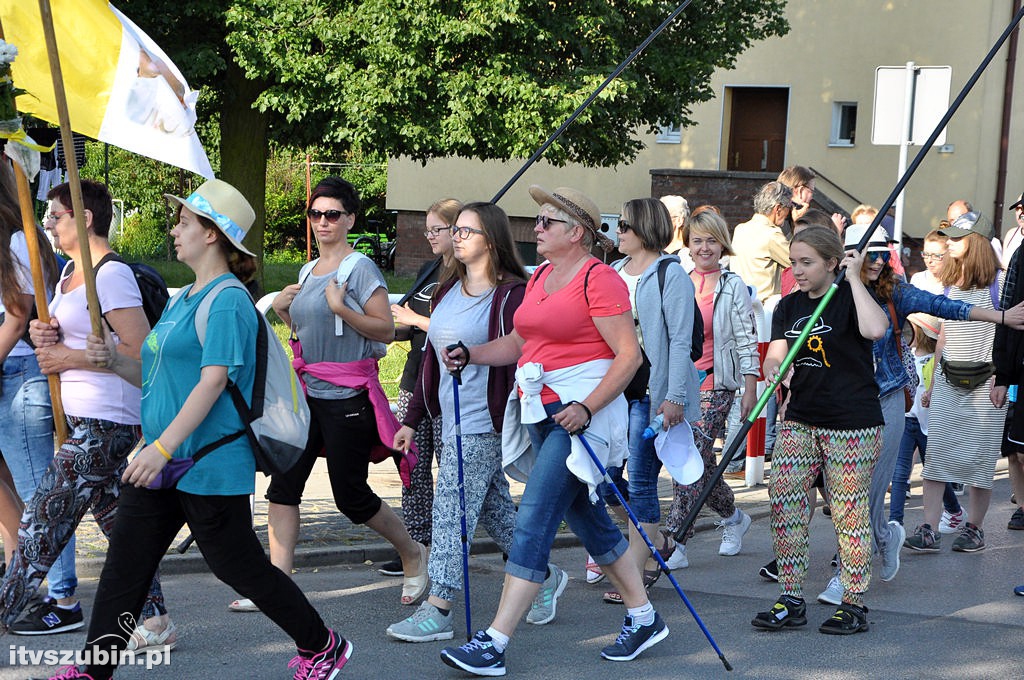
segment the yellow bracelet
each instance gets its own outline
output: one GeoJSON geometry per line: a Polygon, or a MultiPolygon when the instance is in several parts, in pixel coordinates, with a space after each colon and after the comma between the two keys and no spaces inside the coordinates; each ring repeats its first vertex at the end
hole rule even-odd
{"type": "Polygon", "coordinates": [[[152,444],[168,461],[172,459],[171,455],[159,440],[160,439],[155,439],[152,444]]]}

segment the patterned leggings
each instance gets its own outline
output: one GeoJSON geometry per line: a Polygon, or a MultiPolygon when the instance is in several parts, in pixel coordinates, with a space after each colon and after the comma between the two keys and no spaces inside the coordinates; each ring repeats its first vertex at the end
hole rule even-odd
{"type": "MultiPolygon", "coordinates": [[[[511,551],[515,523],[515,507],[510,495],[509,484],[501,467],[501,434],[463,434],[462,439],[467,535],[471,543],[479,521],[504,553],[511,551]]],[[[433,511],[434,541],[429,555],[428,572],[432,583],[430,594],[451,601],[454,593],[462,588],[461,511],[459,501],[456,441],[452,437],[441,451],[433,511]]]]}
{"type": "MultiPolygon", "coordinates": [[[[426,417],[421,421],[414,434],[414,440],[418,454],[418,461],[411,471],[411,483],[409,487],[402,487],[402,503],[403,521],[411,537],[424,545],[430,545],[432,530],[431,517],[434,494],[434,482],[432,474],[433,460],[442,447],[441,436],[441,417],[433,418],[426,417]]],[[[404,419],[412,396],[411,392],[400,389],[397,402],[397,417],[399,421],[404,419]]]]}
{"type": "MultiPolygon", "coordinates": [[[[86,511],[90,509],[103,532],[108,538],[115,521],[122,474],[127,464],[127,457],[142,436],[138,425],[123,425],[104,420],[67,416],[69,435],[45,471],[38,487],[25,508],[20,525],[17,551],[0,586],[0,631],[5,631],[18,618],[46,575],[55,560],[74,533],[86,511]]],[[[142,612],[142,620],[166,613],[158,573],[154,578],[142,612]]]]}
{"type": "MultiPolygon", "coordinates": [[[[692,425],[695,444],[700,452],[704,463],[704,473],[698,481],[690,485],[683,485],[673,482],[674,498],[665,522],[665,531],[674,534],[682,526],[683,522],[706,485],[717,466],[713,450],[714,440],[723,435],[727,418],[732,405],[734,392],[725,390],[701,390],[700,395],[701,419],[692,425]]],[[[727,519],[735,514],[735,501],[733,491],[721,477],[713,489],[707,501],[708,506],[722,517],[727,519]]],[[[695,533],[692,525],[683,541],[684,545],[695,533]]]]}
{"type": "Polygon", "coordinates": [[[853,430],[835,430],[786,421],[781,425],[773,460],[769,491],[771,509],[770,528],[779,569],[779,580],[782,593],[801,599],[803,582],[808,566],[808,526],[810,516],[806,493],[821,470],[829,496],[841,564],[840,579],[844,589],[843,602],[861,606],[870,580],[872,541],[868,498],[872,472],[881,450],[882,426],[853,430]]]}

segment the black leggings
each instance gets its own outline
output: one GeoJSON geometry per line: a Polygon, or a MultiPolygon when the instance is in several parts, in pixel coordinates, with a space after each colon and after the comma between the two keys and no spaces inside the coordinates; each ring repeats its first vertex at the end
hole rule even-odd
{"type": "MultiPolygon", "coordinates": [[[[118,511],[95,600],[87,640],[105,650],[126,648],[128,634],[137,619],[158,564],[182,526],[187,522],[206,561],[215,576],[242,596],[250,599],[302,649],[317,650],[324,648],[328,640],[328,631],[320,616],[293,580],[271,564],[252,527],[248,496],[199,496],[172,489],[160,490],[141,489],[126,485],[121,492],[118,511]]],[[[109,665],[89,666],[87,672],[97,680],[110,678],[116,666],[116,657],[109,665]]]]}
{"type": "Polygon", "coordinates": [[[310,433],[306,449],[298,463],[286,473],[272,477],[266,497],[271,503],[296,506],[300,503],[305,484],[321,451],[325,454],[333,495],[338,508],[353,524],[364,524],[381,510],[382,501],[368,484],[370,453],[373,446],[380,443],[374,410],[365,393],[348,399],[334,400],[307,398],[311,415],[310,433]]]}

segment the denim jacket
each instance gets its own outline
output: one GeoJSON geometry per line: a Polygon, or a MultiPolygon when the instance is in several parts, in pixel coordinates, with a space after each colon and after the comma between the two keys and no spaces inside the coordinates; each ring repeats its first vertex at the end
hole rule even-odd
{"type": "MultiPolygon", "coordinates": [[[[951,300],[943,296],[933,294],[915,287],[903,281],[898,281],[893,291],[893,302],[899,327],[902,328],[908,315],[915,312],[924,312],[943,319],[960,320],[967,320],[974,305],[964,302],[951,300]]],[[[883,397],[903,387],[910,382],[900,358],[893,326],[891,321],[882,339],[873,342],[873,356],[875,368],[875,380],[879,387],[879,396],[883,397]]],[[[879,303],[888,318],[888,305],[878,300],[875,290],[871,287],[872,296],[879,303]]]]}

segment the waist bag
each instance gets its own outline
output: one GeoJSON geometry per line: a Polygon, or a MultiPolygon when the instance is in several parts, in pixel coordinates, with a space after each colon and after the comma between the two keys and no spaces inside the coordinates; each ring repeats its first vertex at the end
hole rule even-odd
{"type": "Polygon", "coordinates": [[[991,362],[969,361],[955,361],[941,360],[941,366],[942,372],[948,383],[954,387],[965,390],[972,390],[984,384],[995,372],[995,365],[991,362]]]}

